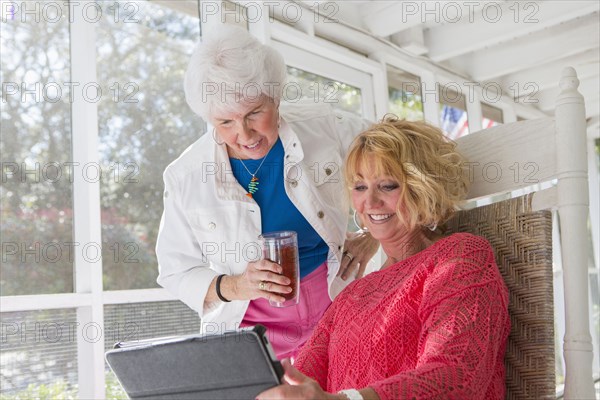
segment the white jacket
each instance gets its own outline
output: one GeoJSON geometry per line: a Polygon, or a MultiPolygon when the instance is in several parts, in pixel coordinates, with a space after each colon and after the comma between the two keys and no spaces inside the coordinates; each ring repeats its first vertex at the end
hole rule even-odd
{"type": "MultiPolygon", "coordinates": [[[[161,220],[156,249],[159,266],[158,283],[197,312],[202,320],[202,332],[213,333],[238,328],[250,301],[215,302],[204,307],[205,296],[212,280],[220,274],[241,275],[249,262],[261,258],[257,239],[261,232],[261,211],[256,202],[248,197],[233,175],[225,146],[216,144],[211,134],[205,134],[181,154],[164,172],[164,212],[161,220]]],[[[351,140],[369,126],[368,122],[350,114],[332,110],[331,106],[320,104],[282,104],[279,109],[282,117],[279,133],[285,151],[284,172],[286,193],[291,201],[329,246],[328,263],[328,282],[329,294],[332,299],[353,279],[342,281],[337,275],[347,228],[348,204],[342,168],[342,163],[351,140]]]]}

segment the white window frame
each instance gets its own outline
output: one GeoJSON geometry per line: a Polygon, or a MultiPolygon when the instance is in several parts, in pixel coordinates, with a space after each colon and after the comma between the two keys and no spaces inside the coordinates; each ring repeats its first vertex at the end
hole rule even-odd
{"type": "Polygon", "coordinates": [[[350,85],[361,90],[361,112],[363,117],[373,121],[375,117],[375,110],[370,105],[374,103],[371,77],[367,74],[328,59],[320,57],[315,54],[284,43],[273,39],[270,44],[282,54],[287,66],[292,67],[330,79],[350,85]]]}
{"type": "Polygon", "coordinates": [[[288,65],[319,75],[346,83],[361,89],[363,113],[364,118],[375,121],[377,115],[384,115],[387,110],[387,80],[385,70],[380,63],[360,56],[349,51],[345,48],[299,31],[278,21],[268,22],[271,35],[271,45],[281,52],[288,65]]]}

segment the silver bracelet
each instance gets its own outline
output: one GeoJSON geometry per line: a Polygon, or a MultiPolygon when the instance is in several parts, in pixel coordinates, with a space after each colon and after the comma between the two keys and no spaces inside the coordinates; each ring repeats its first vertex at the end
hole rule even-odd
{"type": "Polygon", "coordinates": [[[364,400],[363,396],[362,396],[358,390],[354,389],[345,389],[347,390],[342,390],[337,393],[344,394],[348,399],[349,400],[364,400]]]}

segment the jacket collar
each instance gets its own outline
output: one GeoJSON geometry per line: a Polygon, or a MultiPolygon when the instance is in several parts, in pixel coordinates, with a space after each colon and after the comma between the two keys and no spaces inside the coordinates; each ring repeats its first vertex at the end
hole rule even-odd
{"type": "Polygon", "coordinates": [[[247,203],[251,202],[251,199],[247,197],[245,191],[235,178],[233,174],[232,168],[227,151],[227,147],[225,143],[219,144],[212,140],[211,143],[213,147],[212,153],[213,155],[212,159],[215,160],[215,167],[216,173],[214,174],[216,194],[222,200],[228,200],[239,201],[247,203]]]}
{"type": "MultiPolygon", "coordinates": [[[[215,167],[216,171],[215,176],[217,196],[222,200],[230,200],[246,202],[246,203],[253,201],[246,196],[246,192],[237,181],[234,176],[228,154],[226,144],[218,144],[213,140],[211,140],[213,159],[216,163],[215,167]]],[[[286,172],[292,166],[302,161],[304,157],[304,153],[299,139],[297,135],[283,117],[280,120],[279,134],[284,150],[284,164],[286,172]]]]}
{"type": "Polygon", "coordinates": [[[294,165],[298,163],[303,160],[304,154],[301,143],[297,135],[292,128],[288,122],[282,117],[280,121],[279,136],[282,142],[284,148],[285,156],[284,165],[288,165],[290,164],[294,165]]]}

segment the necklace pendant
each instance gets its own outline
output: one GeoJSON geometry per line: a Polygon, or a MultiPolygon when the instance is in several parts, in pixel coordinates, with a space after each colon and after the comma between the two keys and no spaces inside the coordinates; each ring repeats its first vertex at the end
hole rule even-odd
{"type": "Polygon", "coordinates": [[[248,188],[246,196],[250,197],[248,198],[253,198],[253,194],[257,192],[258,190],[259,179],[255,176],[254,175],[248,185],[248,188]]]}

